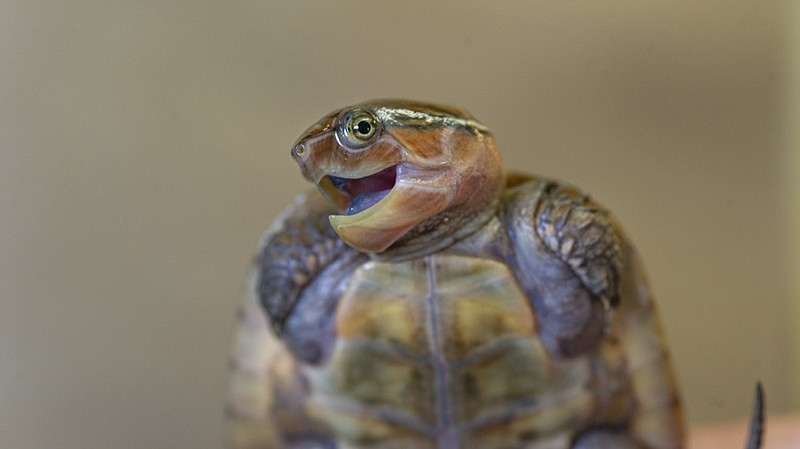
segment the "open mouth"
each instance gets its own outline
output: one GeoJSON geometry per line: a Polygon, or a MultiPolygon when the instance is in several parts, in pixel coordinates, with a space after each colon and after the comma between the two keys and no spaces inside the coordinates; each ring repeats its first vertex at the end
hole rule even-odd
{"type": "Polygon", "coordinates": [[[391,166],[376,173],[362,178],[346,178],[327,175],[319,184],[332,200],[345,210],[345,215],[354,215],[371,207],[387,196],[395,185],[397,176],[397,166],[391,166]]]}

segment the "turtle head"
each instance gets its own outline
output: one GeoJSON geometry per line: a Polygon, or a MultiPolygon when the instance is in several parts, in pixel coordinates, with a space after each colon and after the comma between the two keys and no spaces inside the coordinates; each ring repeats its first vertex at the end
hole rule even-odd
{"type": "Polygon", "coordinates": [[[292,149],[292,154],[306,178],[317,185],[325,195],[339,207],[341,214],[330,216],[331,225],[343,241],[360,250],[371,253],[381,253],[390,249],[404,253],[419,252],[420,248],[440,247],[441,242],[450,242],[474,230],[493,210],[504,181],[500,158],[489,130],[462,109],[416,102],[392,100],[378,100],[334,111],[306,130],[292,149]]]}

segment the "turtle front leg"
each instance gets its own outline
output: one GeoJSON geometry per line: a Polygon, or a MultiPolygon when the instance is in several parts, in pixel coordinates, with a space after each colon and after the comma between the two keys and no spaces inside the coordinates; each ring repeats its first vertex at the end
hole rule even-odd
{"type": "Polygon", "coordinates": [[[319,194],[302,195],[283,215],[277,226],[265,235],[249,283],[240,316],[235,345],[231,362],[232,376],[228,420],[232,449],[337,449],[328,429],[309,414],[305,407],[309,394],[301,367],[322,364],[329,353],[335,339],[334,309],[345,283],[341,282],[365,257],[341,242],[329,226],[327,216],[333,211],[319,194]]]}
{"type": "Polygon", "coordinates": [[[542,341],[556,358],[568,358],[593,351],[602,338],[610,316],[611,308],[619,303],[619,276],[623,262],[621,237],[608,213],[575,189],[548,182],[533,182],[519,187],[509,198],[505,211],[515,255],[516,276],[529,296],[538,318],[542,341]]]}

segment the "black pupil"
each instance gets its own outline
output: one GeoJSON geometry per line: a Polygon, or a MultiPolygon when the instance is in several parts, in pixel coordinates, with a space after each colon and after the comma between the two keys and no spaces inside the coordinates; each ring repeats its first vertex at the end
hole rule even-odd
{"type": "Polygon", "coordinates": [[[371,130],[371,126],[369,122],[365,120],[361,120],[356,126],[356,129],[359,134],[363,135],[367,135],[369,134],[371,130]]]}

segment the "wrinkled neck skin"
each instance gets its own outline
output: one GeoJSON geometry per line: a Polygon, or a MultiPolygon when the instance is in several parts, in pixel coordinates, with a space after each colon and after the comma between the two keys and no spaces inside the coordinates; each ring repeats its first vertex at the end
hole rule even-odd
{"type": "Polygon", "coordinates": [[[470,236],[484,226],[496,213],[498,201],[495,201],[487,206],[485,210],[468,217],[444,213],[425,221],[402,238],[395,244],[383,252],[375,253],[367,253],[372,259],[384,261],[402,261],[424,256],[441,251],[470,236]],[[418,229],[422,230],[433,229],[425,232],[414,232],[418,229]]]}
{"type": "MultiPolygon", "coordinates": [[[[500,196],[505,180],[501,159],[490,134],[474,131],[468,145],[474,148],[450,148],[451,159],[442,164],[438,178],[442,185],[447,187],[451,195],[450,203],[443,211],[419,223],[387,249],[381,252],[368,253],[374,260],[401,261],[423,256],[443,250],[477,231],[496,214],[500,196]]],[[[409,171],[409,178],[414,178],[414,166],[400,167],[409,171]]],[[[431,177],[431,168],[423,170],[431,177]]]]}

